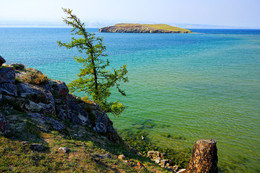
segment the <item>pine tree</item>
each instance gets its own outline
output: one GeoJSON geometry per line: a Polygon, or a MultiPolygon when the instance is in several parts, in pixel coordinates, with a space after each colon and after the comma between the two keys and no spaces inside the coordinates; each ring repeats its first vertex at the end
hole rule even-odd
{"type": "Polygon", "coordinates": [[[70,43],[63,43],[59,40],[57,45],[66,47],[68,49],[77,48],[80,53],[85,54],[85,57],[78,56],[73,58],[77,61],[75,62],[81,63],[83,68],[80,69],[80,73],[76,75],[79,77],[68,85],[72,93],[76,91],[85,93],[92,97],[94,102],[98,103],[101,108],[106,112],[115,114],[116,115],[120,115],[125,108],[119,101],[108,101],[108,98],[111,94],[110,88],[115,87],[121,95],[126,96],[125,91],[120,89],[120,82],[128,82],[126,64],[121,67],[118,70],[114,69],[111,71],[107,68],[110,64],[109,59],[105,58],[107,55],[103,53],[106,48],[103,43],[103,37],[96,37],[94,33],[90,33],[86,31],[85,26],[76,15],[72,14],[72,10],[68,9],[63,9],[67,17],[62,20],[68,25],[73,27],[71,31],[72,35],[76,35],[77,38],[73,37],[70,43]]]}

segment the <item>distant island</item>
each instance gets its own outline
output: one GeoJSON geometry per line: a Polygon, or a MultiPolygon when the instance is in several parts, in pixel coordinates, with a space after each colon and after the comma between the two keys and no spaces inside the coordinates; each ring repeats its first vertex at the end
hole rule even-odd
{"type": "Polygon", "coordinates": [[[186,29],[172,26],[165,24],[141,24],[122,23],[112,26],[104,27],[99,29],[99,32],[103,32],[120,33],[191,33],[191,31],[186,29]]]}

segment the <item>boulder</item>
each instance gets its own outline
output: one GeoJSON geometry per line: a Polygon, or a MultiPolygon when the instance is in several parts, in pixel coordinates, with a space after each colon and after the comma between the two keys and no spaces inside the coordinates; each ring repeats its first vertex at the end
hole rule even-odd
{"type": "Polygon", "coordinates": [[[25,109],[31,112],[41,112],[43,108],[41,105],[36,103],[32,101],[30,101],[26,104],[25,105],[25,109]]]}
{"type": "Polygon", "coordinates": [[[17,96],[17,89],[15,83],[15,72],[13,68],[5,67],[7,68],[0,68],[0,94],[4,93],[9,95],[16,96],[17,96]]]}
{"type": "Polygon", "coordinates": [[[15,70],[11,67],[8,67],[4,68],[0,68],[0,83],[10,83],[14,84],[15,82],[15,70]]]}
{"type": "Polygon", "coordinates": [[[0,66],[2,66],[2,64],[3,64],[7,61],[1,56],[0,57],[0,66]]]}
{"type": "Polygon", "coordinates": [[[34,112],[41,110],[45,113],[54,114],[56,114],[55,106],[55,102],[51,92],[49,90],[39,86],[26,83],[18,83],[17,86],[18,93],[20,97],[29,99],[29,103],[24,107],[29,111],[34,112]]]}
{"type": "Polygon", "coordinates": [[[42,88],[38,87],[35,85],[30,84],[26,83],[18,83],[17,86],[18,93],[20,97],[27,98],[35,102],[37,102],[48,103],[49,101],[46,95],[46,94],[42,88]]]}
{"type": "Polygon", "coordinates": [[[81,125],[83,124],[81,120],[77,115],[70,111],[68,113],[68,117],[73,123],[81,125]]]}
{"type": "Polygon", "coordinates": [[[0,94],[5,94],[13,96],[17,96],[17,88],[15,84],[9,83],[0,83],[0,94]]]}
{"type": "Polygon", "coordinates": [[[67,117],[66,113],[64,109],[60,109],[60,110],[57,116],[61,119],[63,120],[67,119],[67,117]]]}
{"type": "Polygon", "coordinates": [[[97,156],[101,159],[108,159],[106,158],[111,159],[112,158],[110,154],[108,153],[106,154],[98,154],[97,156]]]}
{"type": "Polygon", "coordinates": [[[17,70],[24,70],[25,69],[25,65],[23,64],[17,63],[13,63],[15,64],[11,64],[10,66],[17,70]]]}
{"type": "Polygon", "coordinates": [[[3,115],[0,113],[0,134],[6,134],[10,132],[9,129],[9,124],[3,115]]]}
{"type": "Polygon", "coordinates": [[[51,125],[53,129],[58,130],[56,131],[61,131],[65,129],[65,126],[63,124],[56,120],[52,118],[46,117],[45,116],[38,113],[28,113],[28,115],[32,117],[32,119],[36,121],[37,122],[42,122],[46,124],[47,123],[51,125]]]}
{"type": "Polygon", "coordinates": [[[69,153],[70,151],[71,150],[66,147],[59,147],[59,149],[58,150],[64,153],[69,153]]]}
{"type": "Polygon", "coordinates": [[[50,80],[50,84],[53,89],[54,87],[55,92],[56,90],[59,95],[64,97],[68,95],[69,91],[69,90],[66,84],[64,84],[66,83],[58,80],[50,80]]]}
{"type": "Polygon", "coordinates": [[[31,149],[35,151],[41,152],[45,150],[46,148],[44,145],[36,143],[32,144],[31,143],[30,149],[31,149]]]}
{"type": "Polygon", "coordinates": [[[99,111],[95,111],[96,119],[94,130],[99,133],[105,133],[107,132],[108,122],[108,116],[104,113],[99,111]]]}

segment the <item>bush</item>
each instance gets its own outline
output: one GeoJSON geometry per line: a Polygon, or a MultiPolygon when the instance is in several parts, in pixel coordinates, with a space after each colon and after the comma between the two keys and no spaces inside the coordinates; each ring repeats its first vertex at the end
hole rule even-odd
{"type": "Polygon", "coordinates": [[[21,77],[21,80],[24,82],[32,84],[42,84],[46,82],[47,82],[48,79],[47,76],[46,76],[41,72],[30,72],[25,75],[21,77]]]}

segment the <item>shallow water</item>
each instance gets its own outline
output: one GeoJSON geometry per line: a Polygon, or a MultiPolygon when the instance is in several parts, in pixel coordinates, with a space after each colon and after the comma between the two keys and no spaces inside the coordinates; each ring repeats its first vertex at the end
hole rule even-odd
{"type": "MultiPolygon", "coordinates": [[[[181,150],[191,149],[195,141],[200,138],[214,138],[217,142],[219,158],[219,166],[223,168],[228,172],[260,172],[260,76],[260,30],[193,30],[197,34],[142,34],[96,33],[103,36],[112,65],[117,67],[127,63],[129,72],[129,83],[122,85],[127,93],[127,97],[120,97],[115,93],[113,97],[118,98],[129,107],[119,118],[110,117],[114,120],[115,127],[120,131],[132,128],[139,128],[142,123],[149,122],[153,127],[145,130],[149,133],[149,138],[160,145],[181,150]],[[168,139],[164,134],[168,134],[173,137],[168,139]]],[[[67,50],[57,46],[56,40],[70,41],[69,29],[53,28],[0,28],[0,55],[7,59],[9,64],[13,62],[19,62],[38,69],[52,78],[69,82],[76,78],[79,66],[72,57],[79,55],[76,50],[67,50]]],[[[98,29],[90,29],[89,32],[96,32],[98,29]]]]}

